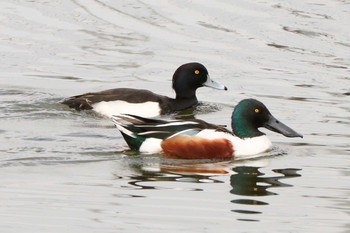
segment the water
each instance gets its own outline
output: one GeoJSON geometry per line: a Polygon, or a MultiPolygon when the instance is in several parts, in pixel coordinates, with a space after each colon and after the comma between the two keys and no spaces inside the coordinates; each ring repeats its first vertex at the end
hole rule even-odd
{"type": "Polygon", "coordinates": [[[350,3],[346,1],[327,0],[321,1],[214,1],[99,1],[95,0],[39,1],[24,1],[8,0],[0,3],[0,139],[0,200],[1,232],[247,232],[350,232],[349,216],[350,212],[350,144],[349,140],[350,108],[350,61],[349,57],[350,43],[350,3]],[[228,125],[232,108],[241,98],[254,97],[264,102],[276,117],[304,135],[303,139],[286,138],[267,131],[275,147],[272,152],[261,158],[244,161],[186,161],[166,159],[159,155],[140,155],[126,150],[126,145],[109,120],[91,112],[75,112],[58,103],[62,98],[90,91],[121,87],[146,88],[172,97],[171,77],[178,65],[196,60],[206,65],[212,78],[228,86],[229,92],[201,88],[196,95],[205,103],[193,111],[184,111],[183,116],[200,118],[214,123],[228,125]]]}

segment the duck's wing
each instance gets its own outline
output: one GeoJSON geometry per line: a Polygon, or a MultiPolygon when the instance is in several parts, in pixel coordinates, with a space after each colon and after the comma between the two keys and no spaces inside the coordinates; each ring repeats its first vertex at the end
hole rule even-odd
{"type": "Polygon", "coordinates": [[[93,109],[93,104],[105,101],[105,102],[121,100],[122,101],[126,101],[132,103],[141,103],[149,101],[154,102],[159,102],[165,97],[156,94],[150,91],[141,89],[121,88],[115,88],[117,89],[112,89],[99,92],[92,92],[74,96],[67,98],[61,101],[61,103],[67,105],[71,108],[78,110],[89,110],[93,109]]]}
{"type": "Polygon", "coordinates": [[[134,115],[126,114],[119,114],[112,117],[113,122],[120,131],[130,137],[137,138],[135,137],[151,138],[164,139],[172,137],[180,134],[191,135],[196,134],[205,128],[201,121],[193,120],[167,120],[169,121],[154,119],[146,118],[134,115]]]}

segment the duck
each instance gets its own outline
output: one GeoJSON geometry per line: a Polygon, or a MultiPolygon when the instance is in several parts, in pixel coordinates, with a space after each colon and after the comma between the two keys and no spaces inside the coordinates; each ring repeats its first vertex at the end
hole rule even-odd
{"type": "Polygon", "coordinates": [[[234,108],[231,118],[231,122],[232,132],[224,126],[209,123],[199,119],[183,120],[185,119],[166,120],[140,117],[135,115],[123,114],[116,115],[112,117],[112,121],[124,138],[130,149],[145,153],[160,153],[172,158],[187,159],[242,159],[251,158],[268,151],[272,150],[272,143],[265,133],[261,132],[259,128],[263,127],[274,132],[284,135],[286,137],[304,137],[274,117],[263,103],[255,99],[243,99],[234,108]]]}
{"type": "Polygon", "coordinates": [[[118,88],[106,90],[98,92],[92,92],[74,96],[64,99],[61,103],[79,111],[82,110],[92,110],[102,115],[109,117],[120,113],[136,115],[146,117],[153,117],[177,112],[194,106],[198,104],[198,101],[196,95],[196,90],[201,87],[208,87],[221,90],[227,90],[227,87],[220,83],[210,78],[208,71],[205,66],[197,62],[190,62],[182,65],[173,73],[172,86],[176,94],[175,98],[165,96],[154,93],[148,90],[128,88],[118,88]]]}

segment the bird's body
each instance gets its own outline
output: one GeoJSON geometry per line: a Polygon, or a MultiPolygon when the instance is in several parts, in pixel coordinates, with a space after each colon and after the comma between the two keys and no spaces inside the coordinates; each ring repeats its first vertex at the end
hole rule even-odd
{"type": "Polygon", "coordinates": [[[271,150],[272,144],[266,135],[258,130],[259,127],[264,127],[288,137],[303,137],[287,126],[275,119],[261,102],[253,99],[247,99],[241,101],[236,107],[232,115],[232,123],[233,133],[225,128],[199,120],[172,120],[168,121],[152,119],[131,115],[117,115],[112,118],[114,123],[120,131],[131,149],[147,153],[162,153],[174,157],[186,159],[203,159],[218,158],[223,159],[234,158],[245,158],[271,150]]]}
{"type": "Polygon", "coordinates": [[[147,117],[152,117],[164,114],[169,114],[178,111],[186,109],[198,104],[196,93],[197,88],[204,86],[211,87],[217,89],[228,90],[225,86],[210,79],[207,69],[201,63],[188,63],[179,67],[175,72],[173,76],[173,88],[176,93],[176,98],[171,98],[167,96],[156,94],[148,90],[128,88],[118,88],[97,92],[92,92],[68,98],[62,101],[62,103],[77,110],[92,110],[106,116],[110,117],[113,115],[122,113],[127,114],[132,114],[147,117]]]}

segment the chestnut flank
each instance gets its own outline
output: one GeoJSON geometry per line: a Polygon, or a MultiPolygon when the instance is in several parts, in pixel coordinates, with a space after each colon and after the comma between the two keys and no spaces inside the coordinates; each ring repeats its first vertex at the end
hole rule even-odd
{"type": "Polygon", "coordinates": [[[163,150],[164,154],[173,157],[184,159],[231,159],[233,156],[233,147],[232,143],[228,140],[223,138],[210,140],[196,136],[180,135],[162,141],[161,146],[163,150]]]}

